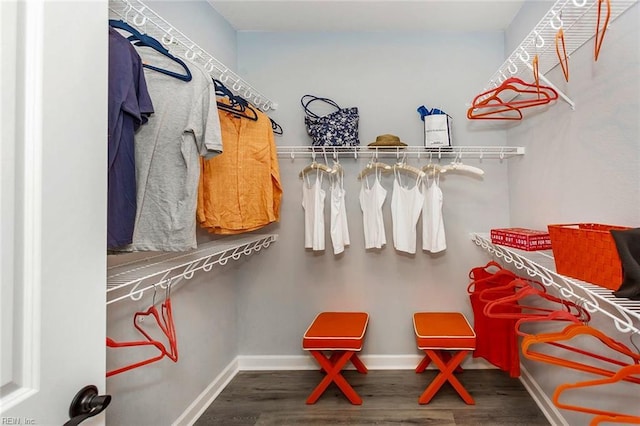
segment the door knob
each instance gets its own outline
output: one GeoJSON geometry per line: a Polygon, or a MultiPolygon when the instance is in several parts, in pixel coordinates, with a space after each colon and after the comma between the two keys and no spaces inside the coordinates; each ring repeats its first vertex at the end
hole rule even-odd
{"type": "Polygon", "coordinates": [[[69,410],[69,414],[70,420],[66,422],[63,426],[76,426],[88,418],[96,415],[105,410],[111,401],[111,395],[98,395],[98,390],[96,386],[92,385],[88,385],[83,388],[76,394],[71,403],[69,410]]]}

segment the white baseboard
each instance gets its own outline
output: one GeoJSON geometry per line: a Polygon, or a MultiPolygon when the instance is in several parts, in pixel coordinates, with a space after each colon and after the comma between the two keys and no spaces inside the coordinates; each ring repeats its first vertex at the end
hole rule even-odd
{"type": "Polygon", "coordinates": [[[172,426],[189,426],[193,425],[209,406],[236,375],[239,371],[238,362],[238,357],[227,366],[187,408],[172,424],[172,426]]]}
{"type": "Polygon", "coordinates": [[[569,426],[569,423],[564,418],[558,409],[543,391],[535,380],[522,364],[520,367],[521,373],[520,380],[552,426],[569,426]]]}

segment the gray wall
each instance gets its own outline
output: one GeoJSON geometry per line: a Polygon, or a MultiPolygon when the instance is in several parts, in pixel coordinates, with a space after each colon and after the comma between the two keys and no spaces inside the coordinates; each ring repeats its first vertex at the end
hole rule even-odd
{"type": "MultiPolygon", "coordinates": [[[[114,396],[107,413],[107,423],[111,425],[132,425],[143,426],[168,425],[178,418],[186,409],[238,355],[236,307],[238,270],[251,267],[252,259],[244,258],[223,266],[217,266],[207,273],[196,273],[192,279],[178,284],[172,293],[172,304],[178,340],[179,359],[175,364],[167,358],[155,363],[107,378],[107,392],[114,396]]],[[[236,67],[236,33],[226,21],[205,2],[146,1],[146,4],[217,59],[232,69],[236,67]]],[[[117,341],[138,340],[140,336],[132,325],[133,314],[137,311],[146,310],[153,302],[153,294],[148,291],[138,303],[127,299],[107,306],[107,335],[117,341]]],[[[107,371],[144,359],[155,356],[155,352],[129,348],[107,349],[107,371]]],[[[109,256],[108,264],[113,265],[126,261],[129,255],[109,256]]],[[[198,237],[201,242],[209,239],[206,232],[198,237]]],[[[165,294],[158,292],[155,297],[158,303],[165,294]]]]}
{"type": "MultiPolygon", "coordinates": [[[[214,12],[201,2],[155,2],[149,4],[170,22],[280,105],[270,115],[286,132],[276,139],[278,145],[310,145],[304,126],[300,97],[308,93],[331,97],[341,105],[359,107],[361,143],[367,144],[383,133],[395,133],[412,146],[422,144],[422,124],[416,111],[417,106],[439,107],[454,116],[454,144],[527,146],[526,156],[507,160],[465,159],[466,163],[485,169],[484,179],[455,175],[441,178],[448,249],[437,256],[419,251],[414,257],[395,252],[391,243],[390,192],[384,208],[389,245],[380,251],[364,251],[361,214],[357,198],[361,183],[355,178],[368,159],[339,158],[346,171],[347,208],[352,244],[342,255],[333,256],[328,233],[326,253],[314,253],[303,249],[303,217],[299,172],[310,158],[279,158],[284,192],[281,221],[262,231],[279,233],[279,241],[260,254],[209,273],[200,273],[172,294],[182,358],[177,364],[166,361],[107,380],[108,390],[116,396],[108,417],[109,424],[125,424],[134,417],[140,425],[166,424],[175,419],[236,356],[301,355],[301,335],[318,311],[355,309],[370,312],[371,321],[364,353],[368,355],[417,355],[411,328],[411,313],[420,310],[457,310],[472,316],[465,290],[469,268],[487,262],[487,255],[470,242],[469,233],[506,225],[544,228],[550,222],[584,220],[634,225],[640,210],[638,176],[638,6],[626,14],[609,30],[599,62],[593,65],[589,47],[572,56],[572,82],[567,91],[577,104],[575,112],[560,101],[545,113],[509,127],[466,121],[466,105],[523,37],[549,7],[530,1],[507,34],[383,33],[237,33],[214,12]]],[[[108,309],[108,336],[131,338],[131,313],[148,305],[122,302],[108,309]]],[[[543,366],[526,364],[548,394],[556,382],[572,377],[543,366]]],[[[108,369],[118,364],[127,355],[108,355],[108,369]]],[[[558,69],[548,75],[554,82],[562,83],[558,69]]],[[[427,159],[411,157],[410,165],[426,164],[427,159]]],[[[596,317],[594,323],[608,328],[611,323],[596,317]]],[[[390,191],[392,180],[385,176],[382,184],[390,191]]],[[[584,417],[577,416],[571,424],[584,424],[584,417]]],[[[622,405],[632,398],[619,397],[622,405]]]]}
{"type": "MultiPolygon", "coordinates": [[[[593,61],[593,38],[570,57],[570,82],[566,82],[558,66],[545,76],[576,103],[574,111],[562,100],[543,114],[530,116],[508,131],[509,144],[527,147],[527,155],[510,161],[508,169],[510,216],[512,225],[541,228],[551,223],[593,222],[637,227],[640,216],[640,33],[640,8],[637,3],[609,26],[598,62],[593,61]]],[[[579,405],[600,407],[609,410],[639,414],[637,385],[622,384],[608,387],[595,392],[582,391],[573,394],[580,399],[567,399],[563,401],[579,405]]],[[[558,384],[596,378],[587,374],[524,359],[524,364],[547,395],[551,395],[558,384]]],[[[511,46],[509,54],[526,34],[519,34],[515,26],[533,27],[548,9],[541,9],[537,2],[527,2],[507,33],[507,45],[511,46]]],[[[629,334],[620,334],[606,316],[595,314],[590,324],[632,348],[629,334]]],[[[567,410],[560,410],[570,425],[587,424],[592,416],[567,410]]],[[[615,355],[592,339],[581,343],[606,356],[615,355]]],[[[567,357],[567,350],[557,354],[567,357]]]]}
{"type": "MultiPolygon", "coordinates": [[[[411,313],[421,310],[454,310],[471,314],[466,292],[467,274],[471,267],[482,262],[484,255],[470,242],[470,232],[508,224],[507,160],[464,160],[486,170],[484,180],[454,174],[441,179],[448,250],[436,255],[419,250],[414,256],[395,252],[391,240],[390,207],[392,176],[383,177],[383,186],[389,191],[384,208],[388,245],[380,251],[364,251],[362,216],[358,200],[360,185],[357,175],[369,159],[341,158],[345,170],[346,206],[352,245],[341,255],[334,257],[327,232],[325,252],[314,252],[303,249],[304,225],[299,172],[311,159],[282,157],[280,163],[284,194],[281,223],[273,228],[279,235],[278,243],[256,262],[260,267],[243,269],[238,303],[240,320],[239,349],[241,355],[302,355],[301,338],[307,326],[319,311],[338,310],[365,310],[372,317],[363,354],[400,355],[417,354],[411,326],[411,313]]],[[[239,72],[266,94],[278,99],[279,108],[270,115],[284,128],[284,135],[277,138],[278,145],[311,145],[304,128],[300,97],[308,93],[332,98],[342,106],[358,106],[361,142],[364,146],[383,133],[394,133],[411,146],[423,144],[422,123],[416,110],[417,106],[439,107],[453,116],[455,145],[501,145],[506,142],[504,129],[475,132],[467,121],[465,105],[503,58],[502,33],[468,34],[424,33],[261,33],[247,32],[238,34],[239,72]]],[[[409,163],[418,166],[429,162],[424,158],[410,158],[409,163]]],[[[394,163],[395,158],[382,159],[394,163]]]]}

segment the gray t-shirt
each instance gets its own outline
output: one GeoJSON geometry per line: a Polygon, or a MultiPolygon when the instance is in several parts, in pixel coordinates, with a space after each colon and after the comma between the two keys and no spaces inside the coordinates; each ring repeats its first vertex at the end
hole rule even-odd
{"type": "MultiPolygon", "coordinates": [[[[155,111],[145,126],[141,127],[135,136],[135,145],[137,188],[137,210],[132,244],[125,250],[136,251],[184,251],[196,248],[196,216],[198,185],[200,173],[200,156],[210,158],[222,152],[222,141],[214,88],[211,76],[197,64],[185,60],[193,79],[188,82],[145,68],[145,78],[155,111]]],[[[174,61],[149,47],[136,47],[143,63],[184,74],[182,67],[174,61]]]]}

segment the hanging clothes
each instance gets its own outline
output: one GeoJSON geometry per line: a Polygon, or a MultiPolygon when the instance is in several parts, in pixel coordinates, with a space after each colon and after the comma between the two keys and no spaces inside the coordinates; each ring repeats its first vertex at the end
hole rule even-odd
{"type": "Polygon", "coordinates": [[[331,181],[331,213],[330,232],[333,248],[336,255],[344,252],[345,246],[350,246],[350,241],[345,202],[346,191],[344,189],[344,177],[343,173],[338,173],[331,181]]]}
{"type": "Polygon", "coordinates": [[[201,161],[202,172],[198,192],[198,223],[210,232],[217,234],[237,234],[256,230],[279,220],[282,191],[275,141],[269,116],[256,109],[258,120],[245,119],[228,112],[220,110],[219,117],[225,153],[214,158],[201,161]]]}
{"type": "Polygon", "coordinates": [[[316,168],[315,182],[311,183],[309,176],[310,173],[305,174],[303,178],[303,189],[302,206],[304,210],[305,236],[305,247],[317,251],[321,251],[325,249],[325,237],[324,214],[325,192],[322,188],[322,173],[316,168]]]}
{"type": "Polygon", "coordinates": [[[360,203],[363,214],[363,221],[365,245],[365,249],[378,248],[382,248],[386,243],[384,220],[382,210],[383,205],[386,198],[387,191],[382,186],[380,182],[381,171],[376,170],[373,186],[370,187],[367,176],[363,178],[359,198],[360,203]]]}
{"type": "Polygon", "coordinates": [[[430,185],[427,178],[423,186],[424,200],[424,204],[422,212],[422,218],[423,231],[422,239],[422,249],[436,254],[446,249],[446,240],[442,210],[443,202],[443,194],[439,186],[439,174],[434,177],[430,185]]]}
{"type": "Polygon", "coordinates": [[[422,210],[425,198],[420,189],[422,180],[419,174],[416,178],[415,184],[410,189],[408,185],[403,185],[401,181],[401,175],[399,171],[394,170],[394,177],[393,190],[391,204],[391,212],[393,228],[393,240],[395,249],[399,251],[414,254],[416,253],[416,245],[417,235],[416,226],[422,210]]]}
{"type": "Polygon", "coordinates": [[[147,122],[149,116],[154,112],[152,101],[149,95],[140,57],[130,42],[113,28],[109,27],[108,111],[108,185],[107,208],[107,249],[116,249],[132,243],[137,206],[136,199],[136,186],[134,134],[139,127],[147,122]]]}
{"type": "MultiPolygon", "coordinates": [[[[137,181],[137,211],[132,250],[169,251],[184,251],[196,248],[196,219],[197,191],[200,174],[199,157],[210,158],[221,153],[223,148],[217,110],[212,104],[215,92],[212,80],[208,73],[198,65],[187,62],[193,78],[188,82],[145,67],[145,76],[154,104],[156,112],[136,135],[135,146],[137,181]]],[[[168,70],[184,71],[174,60],[153,49],[138,46],[138,51],[144,63],[168,70]]]]}

